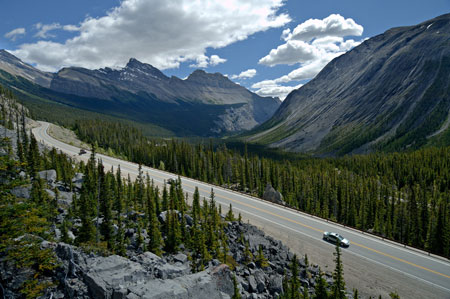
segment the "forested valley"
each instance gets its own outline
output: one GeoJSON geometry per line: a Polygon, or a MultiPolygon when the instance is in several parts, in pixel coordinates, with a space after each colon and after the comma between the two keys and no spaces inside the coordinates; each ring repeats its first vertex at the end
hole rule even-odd
{"type": "MultiPolygon", "coordinates": [[[[238,283],[250,268],[264,276],[278,277],[278,285],[263,286],[263,291],[284,298],[345,298],[347,292],[344,280],[340,248],[336,245],[335,256],[336,267],[334,273],[324,272],[309,264],[307,256],[298,260],[281,242],[265,237],[263,233],[249,224],[243,224],[240,214],[235,218],[231,205],[224,216],[221,205],[216,205],[213,189],[208,199],[200,197],[197,188],[193,195],[192,204],[188,205],[188,195],[183,193],[180,179],[164,186],[161,191],[141,170],[136,180],[123,178],[120,168],[107,170],[93,151],[87,163],[78,163],[55,149],[43,148],[26,129],[26,111],[0,93],[2,100],[0,126],[3,132],[0,142],[0,195],[0,256],[2,271],[0,277],[1,294],[29,298],[58,295],[69,292],[70,297],[100,295],[102,290],[91,277],[89,270],[98,260],[131,265],[131,261],[119,257],[135,260],[145,257],[152,259],[163,257],[168,260],[183,258],[176,253],[186,253],[190,272],[197,273],[222,263],[229,267],[219,269],[231,269],[231,290],[234,298],[241,298],[238,283]],[[267,246],[257,245],[256,240],[276,244],[267,246]],[[316,283],[305,286],[305,279],[312,280],[316,283]],[[81,262],[82,258],[86,259],[86,266],[81,262]]],[[[168,279],[164,271],[165,263],[159,262],[154,268],[163,267],[158,274],[147,275],[149,279],[159,278],[168,279]]],[[[130,274],[126,268],[124,283],[130,283],[130,274]]],[[[353,290],[354,298],[358,298],[358,290],[353,290]]],[[[117,264],[113,265],[117,281],[117,264]]],[[[257,292],[249,286],[248,292],[257,292]]],[[[220,283],[227,283],[223,276],[220,283]]],[[[258,283],[258,293],[261,287],[258,283]]]]}
{"type": "Polygon", "coordinates": [[[216,145],[210,142],[192,144],[182,140],[148,139],[137,129],[127,125],[98,120],[76,122],[73,129],[82,140],[111,151],[131,161],[230,188],[261,197],[268,183],[283,194],[285,202],[291,207],[334,221],[366,231],[444,256],[450,257],[450,147],[435,148],[431,147],[409,152],[387,153],[375,153],[367,155],[356,155],[337,158],[307,158],[303,156],[285,155],[280,158],[265,157],[257,152],[249,152],[246,145],[242,151],[228,149],[225,143],[216,145]]]}

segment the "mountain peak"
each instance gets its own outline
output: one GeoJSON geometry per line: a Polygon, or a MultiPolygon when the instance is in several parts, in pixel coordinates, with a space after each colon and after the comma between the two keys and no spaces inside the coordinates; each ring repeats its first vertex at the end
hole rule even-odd
{"type": "Polygon", "coordinates": [[[129,61],[126,66],[122,69],[122,73],[126,73],[129,72],[133,73],[137,76],[142,77],[140,76],[147,77],[151,77],[155,79],[163,79],[165,80],[169,78],[166,76],[158,69],[149,64],[141,62],[135,58],[130,58],[129,61]]]}
{"type": "Polygon", "coordinates": [[[135,58],[130,58],[127,64],[126,63],[126,68],[132,68],[144,66],[147,64],[143,63],[135,58]]]}
{"type": "Polygon", "coordinates": [[[227,77],[220,73],[207,73],[207,72],[203,70],[197,69],[192,73],[190,74],[186,80],[186,81],[193,82],[201,83],[210,82],[218,82],[227,83],[235,85],[235,83],[229,80],[227,77]]]}

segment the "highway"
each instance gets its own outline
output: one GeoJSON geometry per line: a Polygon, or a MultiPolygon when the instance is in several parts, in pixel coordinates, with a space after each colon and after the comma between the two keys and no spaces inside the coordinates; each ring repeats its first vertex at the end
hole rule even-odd
{"type": "MultiPolygon", "coordinates": [[[[381,276],[387,276],[391,273],[404,277],[413,295],[416,287],[418,294],[423,289],[435,290],[429,297],[442,298],[450,298],[450,264],[448,260],[439,257],[429,256],[424,252],[412,249],[406,248],[399,244],[385,241],[380,238],[366,234],[287,208],[269,203],[256,198],[188,178],[182,177],[182,185],[185,191],[191,194],[197,185],[202,197],[208,198],[213,187],[217,203],[222,205],[223,211],[232,203],[234,213],[240,213],[247,219],[273,227],[291,238],[297,238],[323,248],[330,252],[334,249],[333,245],[322,240],[322,235],[324,231],[338,232],[350,240],[350,247],[342,249],[346,257],[358,263],[371,265],[370,268],[381,269],[381,276]]],[[[41,122],[41,127],[33,129],[33,133],[38,141],[61,150],[71,156],[81,159],[87,160],[90,155],[89,151],[82,156],[78,155],[80,149],[57,140],[46,134],[49,123],[41,122]]],[[[98,154],[97,158],[101,159],[107,170],[112,166],[116,169],[119,164],[124,175],[130,174],[134,178],[138,173],[138,165],[118,159],[98,154]]],[[[143,167],[143,172],[148,174],[156,183],[162,184],[170,178],[175,178],[179,176],[148,167],[143,167]]],[[[417,295],[418,299],[424,295],[417,295]]],[[[331,264],[329,269],[334,269],[331,264]]],[[[346,265],[344,259],[344,270],[346,265]]],[[[389,277],[385,278],[389,282],[389,277]]]]}

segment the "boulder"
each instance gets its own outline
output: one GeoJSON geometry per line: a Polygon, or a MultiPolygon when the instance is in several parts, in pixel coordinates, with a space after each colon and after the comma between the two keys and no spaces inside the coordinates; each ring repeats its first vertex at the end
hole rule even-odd
{"type": "Polygon", "coordinates": [[[55,197],[55,192],[49,189],[45,189],[45,190],[47,193],[50,199],[54,199],[55,197]]]}
{"type": "Polygon", "coordinates": [[[156,299],[171,298],[183,299],[194,298],[204,299],[219,298],[230,298],[233,293],[233,284],[228,266],[224,265],[221,265],[209,271],[207,270],[193,274],[187,275],[173,279],[164,280],[158,279],[148,280],[141,283],[133,285],[127,288],[130,292],[129,297],[132,293],[134,296],[129,298],[152,298],[156,299]]]}
{"type": "Polygon", "coordinates": [[[46,170],[38,172],[39,177],[42,179],[46,180],[49,184],[53,184],[56,183],[57,175],[56,170],[52,169],[50,170],[46,170]]]}
{"type": "Polygon", "coordinates": [[[167,264],[169,263],[165,263],[163,264],[159,264],[155,266],[155,272],[157,277],[163,279],[171,279],[187,274],[191,272],[191,270],[188,264],[177,265],[167,264]]]}
{"type": "Polygon", "coordinates": [[[185,263],[188,259],[186,255],[182,253],[179,253],[177,254],[173,257],[175,262],[185,263]]]}
{"type": "Polygon", "coordinates": [[[264,272],[261,270],[257,270],[254,275],[257,285],[257,292],[260,293],[264,292],[265,289],[266,279],[264,272]]]}
{"type": "Polygon", "coordinates": [[[257,292],[258,288],[258,285],[254,276],[252,275],[251,275],[247,277],[247,279],[249,287],[249,291],[253,293],[257,292]]]}
{"type": "Polygon", "coordinates": [[[185,217],[186,223],[188,226],[192,226],[193,224],[193,219],[190,215],[186,214],[184,215],[185,217]]]}
{"type": "Polygon", "coordinates": [[[132,258],[133,261],[137,262],[142,265],[146,267],[152,267],[152,268],[158,263],[162,262],[162,258],[153,253],[147,251],[137,256],[133,257],[132,258]]]}
{"type": "Polygon", "coordinates": [[[270,293],[270,294],[275,295],[273,294],[277,293],[279,294],[283,292],[282,276],[280,275],[274,275],[270,277],[269,282],[268,289],[270,293]]]}
{"type": "Polygon", "coordinates": [[[73,179],[72,178],[73,186],[74,186],[79,189],[81,189],[84,179],[83,180],[84,174],[82,173],[75,173],[75,175],[73,179]]]}
{"type": "Polygon", "coordinates": [[[283,205],[287,204],[283,201],[283,197],[281,193],[276,190],[268,183],[263,194],[263,199],[271,202],[283,205]]]}
{"type": "MultiPolygon", "coordinates": [[[[165,211],[161,212],[159,216],[158,217],[158,218],[161,223],[165,223],[167,218],[167,213],[170,211],[165,211]]],[[[174,213],[178,215],[178,218],[179,216],[180,218],[179,213],[177,210],[173,210],[174,213]]]]}
{"type": "Polygon", "coordinates": [[[115,287],[132,285],[140,281],[146,280],[146,273],[140,264],[131,261],[125,258],[115,255],[107,257],[97,257],[92,259],[88,272],[85,275],[85,281],[93,297],[98,298],[111,298],[115,287]]]}
{"type": "Polygon", "coordinates": [[[29,199],[30,198],[31,190],[31,186],[19,186],[14,188],[9,192],[15,196],[19,198],[29,199]]]}

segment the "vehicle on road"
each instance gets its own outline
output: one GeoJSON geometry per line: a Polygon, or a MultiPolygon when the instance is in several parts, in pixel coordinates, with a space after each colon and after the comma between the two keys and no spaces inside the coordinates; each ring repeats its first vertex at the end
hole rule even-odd
{"type": "Polygon", "coordinates": [[[88,152],[84,149],[80,149],[79,154],[79,155],[83,155],[84,154],[88,152]]]}
{"type": "Polygon", "coordinates": [[[175,182],[175,180],[171,178],[170,177],[167,181],[167,184],[174,184],[175,182]]]}
{"type": "Polygon", "coordinates": [[[337,233],[331,232],[324,232],[323,237],[323,239],[329,242],[331,242],[335,244],[339,244],[339,246],[344,247],[349,247],[350,243],[349,240],[348,240],[341,235],[337,233]]]}

